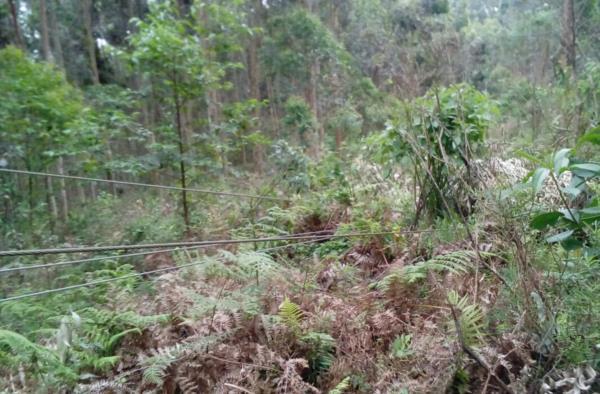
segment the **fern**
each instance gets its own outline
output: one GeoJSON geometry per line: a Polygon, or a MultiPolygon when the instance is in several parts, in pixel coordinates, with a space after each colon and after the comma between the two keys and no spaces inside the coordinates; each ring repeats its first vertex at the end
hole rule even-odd
{"type": "Polygon", "coordinates": [[[172,346],[152,350],[152,355],[148,356],[142,356],[141,364],[144,369],[143,376],[143,381],[147,383],[153,384],[158,386],[162,386],[167,375],[167,369],[177,362],[191,355],[199,353],[205,353],[213,346],[221,342],[227,335],[208,335],[210,336],[195,337],[189,342],[172,346]]]}
{"type": "Polygon", "coordinates": [[[52,365],[59,365],[60,361],[59,357],[49,349],[34,343],[30,341],[25,337],[15,332],[7,330],[0,329],[0,352],[9,352],[16,357],[18,361],[26,363],[36,359],[43,363],[46,363],[52,365]]]}
{"type": "Polygon", "coordinates": [[[351,381],[350,376],[348,376],[338,383],[333,389],[328,392],[328,394],[342,394],[351,387],[351,381]]]}
{"type": "Polygon", "coordinates": [[[328,334],[315,332],[311,332],[301,338],[301,342],[308,346],[308,358],[310,370],[309,375],[309,381],[315,382],[317,377],[328,370],[333,363],[336,344],[334,339],[328,334]]]}
{"type": "Polygon", "coordinates": [[[279,307],[279,316],[282,321],[290,328],[294,330],[298,329],[303,318],[303,312],[298,305],[291,301],[286,297],[285,298],[279,307]]]}
{"type": "Polygon", "coordinates": [[[160,386],[162,385],[166,376],[166,371],[173,363],[179,359],[184,351],[181,345],[178,344],[172,347],[162,348],[154,351],[154,355],[145,359],[143,363],[144,364],[143,379],[144,382],[160,386]]]}
{"type": "Polygon", "coordinates": [[[456,291],[453,290],[448,293],[448,300],[451,305],[461,313],[458,318],[458,322],[463,339],[466,345],[476,345],[480,340],[483,327],[483,312],[480,307],[469,303],[467,295],[461,298],[456,291]]]}
{"type": "MultiPolygon", "coordinates": [[[[416,264],[402,267],[394,270],[375,285],[379,289],[385,291],[389,290],[391,286],[397,283],[411,284],[422,280],[426,278],[429,271],[443,272],[446,271],[456,274],[465,274],[471,271],[473,262],[477,254],[474,251],[460,250],[441,255],[436,256],[426,261],[420,262],[416,264]]],[[[481,252],[482,256],[489,257],[494,255],[490,253],[481,252]]]]}
{"type": "Polygon", "coordinates": [[[476,255],[473,251],[460,250],[436,256],[424,263],[428,270],[434,270],[439,272],[446,271],[457,274],[465,274],[471,271],[472,267],[472,262],[476,255]]]}
{"type": "Polygon", "coordinates": [[[400,359],[405,358],[413,354],[413,352],[410,348],[412,339],[412,336],[404,334],[395,338],[391,345],[390,352],[391,357],[400,359]]]}

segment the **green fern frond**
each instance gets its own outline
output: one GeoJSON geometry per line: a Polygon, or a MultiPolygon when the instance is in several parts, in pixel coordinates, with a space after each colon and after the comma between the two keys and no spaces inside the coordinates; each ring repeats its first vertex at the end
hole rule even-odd
{"type": "Polygon", "coordinates": [[[117,364],[121,357],[117,356],[109,356],[105,357],[95,358],[91,363],[94,369],[100,371],[105,371],[113,367],[117,364]]]}
{"type": "Polygon", "coordinates": [[[144,359],[143,362],[144,369],[143,376],[143,381],[147,383],[154,384],[158,386],[162,385],[166,376],[167,370],[171,365],[180,358],[186,349],[181,344],[176,344],[175,346],[162,348],[153,351],[153,355],[144,359]]]}
{"type": "Polygon", "coordinates": [[[309,381],[315,382],[317,377],[329,369],[335,360],[334,355],[336,344],[335,339],[330,336],[329,334],[316,332],[311,332],[299,339],[309,348],[307,357],[309,362],[310,371],[309,372],[309,381]]]}
{"type": "MultiPolygon", "coordinates": [[[[448,293],[448,301],[460,314],[458,318],[458,322],[465,344],[470,345],[475,345],[480,342],[483,328],[483,312],[478,305],[470,304],[467,295],[461,298],[456,291],[453,290],[448,293]]],[[[453,330],[456,330],[453,324],[453,330]]]]}
{"type": "MultiPolygon", "coordinates": [[[[460,251],[455,251],[445,254],[436,256],[424,263],[429,268],[440,272],[443,271],[448,271],[457,274],[465,274],[469,272],[473,269],[473,262],[478,256],[474,251],[466,250],[458,250],[460,251]]],[[[481,257],[489,257],[494,255],[492,253],[480,252],[481,257]]]]}
{"type": "Polygon", "coordinates": [[[111,336],[105,343],[104,345],[104,349],[108,352],[112,352],[121,339],[126,336],[126,335],[136,333],[134,334],[142,335],[142,331],[139,328],[135,327],[137,328],[133,328],[126,330],[123,331],[111,336]]]}
{"type": "Polygon", "coordinates": [[[390,353],[393,358],[401,359],[409,356],[413,354],[413,352],[410,348],[412,340],[412,335],[403,334],[396,337],[392,343],[390,347],[390,353]]]}
{"type": "Polygon", "coordinates": [[[142,364],[144,368],[143,377],[144,382],[160,386],[164,383],[164,380],[167,375],[167,369],[176,362],[181,360],[190,354],[204,353],[209,351],[215,345],[224,339],[227,335],[208,335],[190,339],[196,339],[192,341],[182,344],[177,344],[173,346],[165,347],[153,350],[152,355],[143,357],[142,364]]]}
{"type": "MultiPolygon", "coordinates": [[[[412,265],[405,266],[394,270],[375,285],[377,289],[385,291],[389,290],[391,286],[398,283],[409,284],[415,283],[426,278],[429,271],[443,272],[446,271],[456,274],[465,274],[471,271],[473,267],[473,261],[477,256],[475,252],[468,250],[460,250],[436,256],[428,260],[412,265]]],[[[489,257],[494,255],[490,253],[481,252],[481,256],[489,257]]]]}
{"type": "Polygon", "coordinates": [[[279,312],[278,314],[281,320],[289,327],[293,329],[297,329],[302,321],[304,314],[298,305],[291,301],[286,297],[285,298],[279,307],[279,312]]]}
{"type": "Polygon", "coordinates": [[[0,351],[4,348],[9,351],[12,355],[17,357],[21,362],[29,362],[34,358],[46,363],[56,365],[60,364],[59,356],[49,349],[32,342],[25,337],[15,332],[7,330],[0,329],[0,351]]]}
{"type": "Polygon", "coordinates": [[[350,376],[348,376],[338,383],[333,389],[328,392],[328,394],[342,394],[351,387],[351,381],[350,376]]]}

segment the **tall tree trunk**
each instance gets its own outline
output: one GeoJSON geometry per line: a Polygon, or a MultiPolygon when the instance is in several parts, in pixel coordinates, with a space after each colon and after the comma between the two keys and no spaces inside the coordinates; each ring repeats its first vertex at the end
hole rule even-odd
{"type": "Polygon", "coordinates": [[[180,97],[177,91],[177,83],[175,78],[174,89],[174,98],[176,122],[176,127],[179,139],[178,143],[180,156],[180,179],[182,190],[182,194],[183,216],[187,234],[189,234],[190,230],[190,223],[188,201],[187,196],[186,169],[184,156],[186,152],[186,147],[185,138],[182,126],[180,97]]]}
{"type": "Polygon", "coordinates": [[[53,184],[52,180],[49,176],[45,178],[46,188],[46,196],[49,213],[50,214],[51,226],[53,228],[55,227],[56,221],[58,218],[58,211],[55,194],[54,195],[53,184]]]}
{"type": "Polygon", "coordinates": [[[316,152],[317,154],[322,149],[324,141],[324,129],[321,125],[319,117],[318,102],[318,77],[320,73],[320,63],[318,59],[315,59],[310,67],[310,75],[309,84],[305,92],[305,97],[310,107],[317,125],[317,135],[318,139],[317,143],[316,152]]]}
{"type": "Polygon", "coordinates": [[[90,189],[91,199],[94,200],[96,199],[97,195],[97,183],[95,182],[90,182],[90,189]]]}
{"type": "Polygon", "coordinates": [[[561,42],[564,53],[567,66],[570,67],[573,74],[574,75],[576,71],[576,32],[575,25],[574,4],[574,0],[563,0],[562,30],[561,38],[561,42]]]}
{"type": "Polygon", "coordinates": [[[18,19],[17,5],[15,4],[15,0],[8,0],[11,15],[11,19],[13,26],[14,32],[14,36],[16,46],[24,50],[25,46],[18,19]]]}
{"type": "MultiPolygon", "coordinates": [[[[212,125],[220,120],[220,115],[218,106],[219,100],[219,96],[217,90],[213,87],[206,87],[205,100],[207,108],[207,118],[209,131],[212,125]]],[[[199,7],[196,18],[198,24],[208,26],[209,22],[208,15],[206,11],[206,7],[199,7]]],[[[214,59],[208,44],[208,40],[202,40],[201,42],[207,62],[210,62],[214,59]]]]}
{"type": "MultiPolygon", "coordinates": [[[[66,182],[64,178],[60,178],[61,214],[61,219],[65,224],[68,218],[69,206],[68,195],[67,193],[66,182]]],[[[65,171],[64,160],[61,155],[58,160],[58,164],[57,168],[60,175],[64,175],[65,171]]]]}
{"type": "Polygon", "coordinates": [[[50,35],[52,39],[53,55],[56,64],[60,67],[64,69],[64,57],[63,52],[60,32],[59,25],[57,21],[56,13],[56,9],[59,5],[58,0],[51,0],[50,7],[48,8],[49,24],[50,35]]]}
{"type": "MultiPolygon", "coordinates": [[[[250,40],[247,52],[247,68],[250,97],[260,102],[261,98],[260,93],[260,63],[258,57],[258,52],[261,45],[261,36],[257,33],[250,38],[250,40]]],[[[256,172],[262,173],[263,167],[264,147],[258,143],[253,146],[253,159],[256,172]]],[[[256,27],[260,26],[262,11],[262,7],[261,0],[256,1],[256,2],[252,20],[252,26],[256,27]]],[[[261,119],[261,111],[260,106],[257,106],[254,112],[254,116],[260,123],[261,119]]]]}
{"type": "Polygon", "coordinates": [[[98,70],[96,54],[96,44],[93,35],[92,12],[92,7],[93,5],[92,0],[81,0],[82,8],[82,13],[84,28],[84,36],[85,46],[87,50],[91,76],[93,84],[100,84],[99,70],[98,70]]]}
{"type": "Polygon", "coordinates": [[[275,130],[275,136],[280,139],[281,133],[279,123],[280,116],[279,115],[277,109],[276,99],[273,84],[272,78],[268,77],[266,79],[266,86],[268,98],[270,115],[271,117],[272,129],[275,130]]]}
{"type": "Polygon", "coordinates": [[[47,11],[46,0],[39,0],[39,9],[41,28],[41,33],[42,55],[44,60],[48,62],[54,62],[54,61],[50,46],[49,32],[48,23],[47,11]]]}
{"type": "Polygon", "coordinates": [[[80,204],[85,204],[86,200],[87,200],[85,190],[84,185],[82,182],[78,182],[77,185],[77,190],[80,204]]]}
{"type": "MultiPolygon", "coordinates": [[[[109,139],[106,143],[106,154],[109,165],[113,160],[113,154],[110,140],[109,139]]],[[[110,166],[106,166],[106,179],[110,181],[114,180],[114,176],[110,166]]],[[[111,193],[113,196],[117,196],[117,189],[116,184],[111,182],[110,184],[109,182],[109,189],[111,193]]]]}

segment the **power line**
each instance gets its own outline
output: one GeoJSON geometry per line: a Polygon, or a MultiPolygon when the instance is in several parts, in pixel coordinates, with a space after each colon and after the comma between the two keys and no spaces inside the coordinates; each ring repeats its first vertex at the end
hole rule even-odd
{"type": "Polygon", "coordinates": [[[142,187],[146,187],[182,191],[196,192],[200,193],[223,196],[261,199],[263,200],[284,201],[288,202],[292,200],[286,198],[265,196],[231,192],[217,191],[204,189],[190,188],[184,188],[175,186],[171,186],[133,182],[93,178],[78,176],[65,175],[50,173],[1,168],[0,168],[0,172],[47,177],[62,178],[83,181],[117,184],[142,187]]]}
{"type": "MultiPolygon", "coordinates": [[[[50,263],[46,264],[39,264],[6,268],[0,270],[0,275],[5,273],[18,272],[37,269],[58,267],[81,264],[91,262],[113,259],[117,259],[129,257],[143,256],[158,253],[168,253],[180,250],[197,249],[203,246],[193,246],[191,247],[164,249],[118,255],[102,256],[84,259],[50,263]]],[[[323,234],[330,231],[328,230],[323,230],[321,231],[300,233],[292,234],[293,236],[297,236],[313,234],[323,234]]]]}
{"type": "MultiPolygon", "coordinates": [[[[126,250],[167,248],[193,246],[213,246],[229,244],[237,244],[276,241],[281,241],[293,239],[308,239],[317,235],[303,235],[299,236],[271,237],[263,238],[228,240],[196,241],[179,242],[148,244],[120,245],[114,246],[93,246],[66,248],[36,249],[0,251],[0,257],[31,255],[54,254],[92,252],[101,252],[119,250],[126,250]]],[[[366,233],[330,234],[328,238],[356,237],[386,235],[404,233],[419,233],[431,231],[432,230],[418,230],[410,231],[406,230],[404,231],[390,231],[366,233]]]]}
{"type": "MultiPolygon", "coordinates": [[[[204,263],[204,260],[200,262],[190,263],[173,267],[169,267],[143,272],[129,274],[114,278],[109,278],[68,286],[59,288],[27,293],[21,295],[9,297],[0,300],[1,303],[45,295],[92,286],[103,284],[130,278],[165,272],[177,270],[193,266],[199,265],[204,263]]],[[[287,248],[293,246],[315,242],[329,238],[325,236],[321,236],[321,237],[302,242],[298,242],[286,245],[259,250],[255,252],[268,252],[287,248]]]]}

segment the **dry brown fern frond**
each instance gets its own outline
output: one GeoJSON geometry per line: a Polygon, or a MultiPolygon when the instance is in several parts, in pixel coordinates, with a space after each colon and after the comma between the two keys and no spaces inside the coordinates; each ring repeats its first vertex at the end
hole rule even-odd
{"type": "Polygon", "coordinates": [[[177,386],[182,394],[195,394],[201,392],[201,388],[197,381],[187,376],[183,376],[175,379],[177,386]]]}
{"type": "Polygon", "coordinates": [[[403,327],[403,322],[398,318],[393,310],[387,309],[385,311],[377,313],[369,319],[371,330],[374,336],[382,338],[386,338],[397,334],[401,332],[403,327]]]}
{"type": "Polygon", "coordinates": [[[301,374],[303,370],[309,367],[308,360],[300,358],[285,360],[282,364],[283,373],[277,380],[276,394],[293,394],[320,393],[318,389],[303,380],[301,374]]]}
{"type": "Polygon", "coordinates": [[[125,385],[121,383],[114,380],[104,379],[103,380],[99,380],[89,384],[81,384],[76,387],[75,392],[76,393],[105,394],[119,394],[124,393],[128,391],[125,385]]]}

